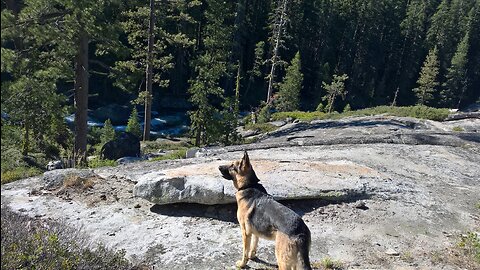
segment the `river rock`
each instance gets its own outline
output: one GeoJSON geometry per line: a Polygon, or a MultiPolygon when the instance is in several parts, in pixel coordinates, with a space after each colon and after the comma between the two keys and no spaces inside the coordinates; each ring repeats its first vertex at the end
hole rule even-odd
{"type": "Polygon", "coordinates": [[[132,133],[127,132],[123,132],[116,138],[106,143],[102,146],[101,153],[101,158],[104,159],[116,160],[123,157],[140,157],[140,139],[132,133]]]}

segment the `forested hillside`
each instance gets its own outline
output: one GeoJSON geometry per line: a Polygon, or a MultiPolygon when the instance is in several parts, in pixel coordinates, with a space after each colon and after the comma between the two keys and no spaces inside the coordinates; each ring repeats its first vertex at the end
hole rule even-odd
{"type": "Polygon", "coordinates": [[[416,104],[437,107],[458,108],[477,101],[480,94],[480,0],[240,0],[236,1],[202,0],[132,0],[1,0],[1,52],[2,168],[6,156],[25,155],[35,150],[55,156],[73,153],[85,159],[90,142],[87,121],[89,111],[108,104],[135,105],[145,116],[144,138],[148,140],[151,110],[160,111],[170,108],[160,101],[167,97],[189,101],[190,134],[197,145],[219,142],[228,144],[235,140],[236,119],[240,111],[252,111],[261,109],[342,111],[346,107],[354,110],[381,105],[403,106],[416,104]],[[75,127],[67,128],[64,118],[75,113],[75,127]]]}

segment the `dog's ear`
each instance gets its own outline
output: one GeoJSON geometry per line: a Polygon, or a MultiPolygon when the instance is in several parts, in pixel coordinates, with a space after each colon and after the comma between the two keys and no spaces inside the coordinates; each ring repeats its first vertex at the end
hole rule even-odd
{"type": "Polygon", "coordinates": [[[250,168],[251,164],[250,163],[249,157],[247,151],[246,152],[245,150],[244,155],[241,161],[240,167],[242,170],[246,170],[246,169],[250,168]]]}

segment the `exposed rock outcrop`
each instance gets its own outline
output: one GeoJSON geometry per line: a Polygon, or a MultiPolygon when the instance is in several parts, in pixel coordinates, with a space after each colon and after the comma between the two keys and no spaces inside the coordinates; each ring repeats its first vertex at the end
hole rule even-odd
{"type": "MultiPolygon", "coordinates": [[[[328,162],[310,161],[297,162],[291,161],[283,161],[255,160],[252,165],[260,178],[261,182],[272,196],[279,200],[310,199],[337,199],[355,194],[361,196],[369,182],[380,177],[380,173],[366,167],[347,161],[328,162]],[[338,173],[345,174],[342,178],[338,178],[338,173]]],[[[226,204],[235,202],[235,190],[231,181],[223,179],[218,171],[218,166],[226,164],[230,161],[215,161],[206,163],[185,166],[174,169],[153,172],[138,176],[134,179],[137,183],[134,188],[133,194],[156,204],[193,203],[212,205],[217,204],[226,204]]]]}
{"type": "Polygon", "coordinates": [[[68,169],[60,169],[56,170],[48,171],[44,173],[42,178],[44,183],[44,188],[48,190],[56,189],[62,186],[68,177],[72,177],[91,178],[97,175],[90,169],[78,169],[70,168],[68,169]]]}

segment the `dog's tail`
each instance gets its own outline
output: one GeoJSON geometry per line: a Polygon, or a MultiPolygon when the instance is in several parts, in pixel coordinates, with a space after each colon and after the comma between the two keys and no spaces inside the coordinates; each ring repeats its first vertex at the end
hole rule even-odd
{"type": "Polygon", "coordinates": [[[299,269],[306,270],[310,270],[312,269],[310,264],[309,255],[310,248],[311,244],[311,234],[308,228],[307,227],[305,234],[302,234],[297,241],[298,241],[298,255],[297,268],[299,269]]]}

